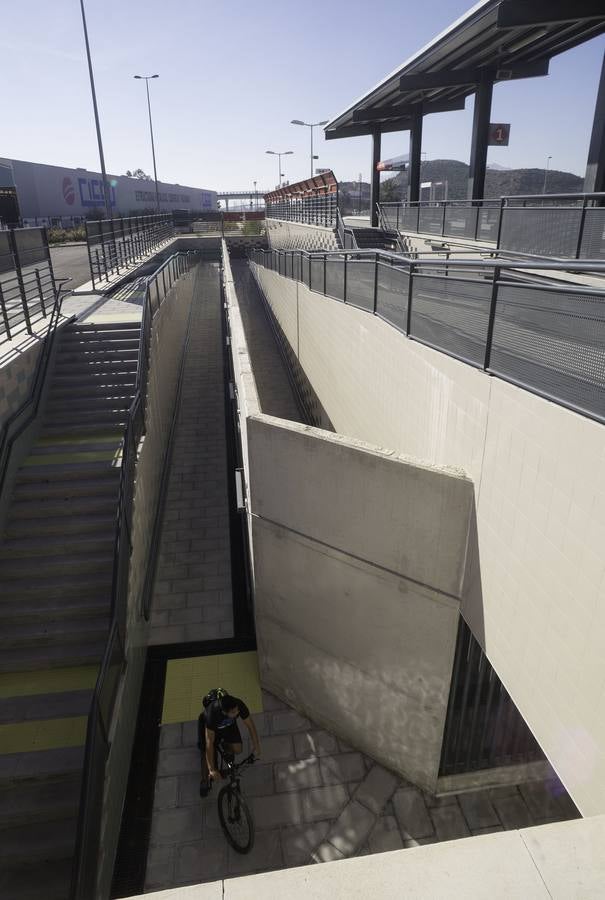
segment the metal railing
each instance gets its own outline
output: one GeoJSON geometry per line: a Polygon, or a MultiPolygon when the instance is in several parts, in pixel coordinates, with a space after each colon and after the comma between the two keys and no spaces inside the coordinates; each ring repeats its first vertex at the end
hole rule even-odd
{"type": "MultiPolygon", "coordinates": [[[[520,260],[454,260],[432,259],[412,260],[394,253],[369,251],[310,253],[303,251],[254,250],[249,259],[284,276],[301,282],[311,289],[379,316],[409,337],[600,422],[605,422],[605,290],[571,284],[556,284],[536,274],[551,271],[553,275],[569,270],[569,263],[520,260]]],[[[574,262],[573,271],[605,272],[605,263],[574,262]]]]}
{"type": "Polygon", "coordinates": [[[128,607],[129,566],[132,549],[132,523],[137,455],[140,442],[145,432],[145,413],[151,345],[152,320],[173,284],[197,262],[198,254],[190,251],[173,254],[146,282],[135,392],[128,414],[123,443],[114,550],[110,629],[89,712],[76,842],[72,874],[70,900],[88,900],[95,897],[102,829],[105,770],[110,748],[110,736],[120,678],[126,662],[126,623],[128,607]]]}
{"type": "Polygon", "coordinates": [[[94,289],[97,283],[106,282],[114,275],[118,275],[125,270],[143,260],[152,252],[174,236],[174,226],[171,214],[161,214],[148,216],[120,217],[102,220],[90,220],[86,222],[86,237],[92,284],[94,289]]]}
{"type": "Polygon", "coordinates": [[[39,320],[52,314],[56,295],[56,288],[46,228],[23,228],[0,231],[0,344],[13,338],[18,332],[26,330],[29,334],[33,334],[33,327],[39,320]]]}
{"type": "Polygon", "coordinates": [[[338,199],[337,194],[327,194],[327,195],[292,198],[285,198],[275,202],[266,201],[266,218],[277,219],[311,225],[332,228],[336,226],[336,212],[338,208],[338,199]]]}
{"type": "Polygon", "coordinates": [[[382,220],[395,230],[483,242],[494,244],[496,249],[528,255],[566,259],[586,259],[605,260],[605,193],[587,194],[534,195],[505,197],[495,200],[469,200],[378,204],[382,220]]]}

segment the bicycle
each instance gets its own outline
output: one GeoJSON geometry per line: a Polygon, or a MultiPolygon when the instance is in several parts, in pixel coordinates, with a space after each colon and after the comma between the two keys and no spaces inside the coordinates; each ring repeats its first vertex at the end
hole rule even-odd
{"type": "Polygon", "coordinates": [[[255,758],[253,753],[239,763],[235,763],[235,755],[224,748],[221,741],[217,746],[217,751],[219,755],[218,767],[220,772],[228,778],[228,784],[224,785],[219,792],[217,800],[220,823],[227,840],[234,850],[242,854],[248,853],[252,849],[254,841],[254,824],[251,812],[242,794],[240,786],[240,772],[254,763],[255,758]]]}

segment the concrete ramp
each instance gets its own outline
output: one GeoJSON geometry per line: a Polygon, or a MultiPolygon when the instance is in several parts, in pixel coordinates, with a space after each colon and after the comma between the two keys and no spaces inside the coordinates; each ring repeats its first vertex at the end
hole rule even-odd
{"type": "Polygon", "coordinates": [[[435,789],[449,690],[472,505],[472,482],[456,470],[427,466],[357,440],[260,414],[247,419],[250,501],[256,584],[256,619],[262,684],[350,743],[427,790],[435,789]]]}

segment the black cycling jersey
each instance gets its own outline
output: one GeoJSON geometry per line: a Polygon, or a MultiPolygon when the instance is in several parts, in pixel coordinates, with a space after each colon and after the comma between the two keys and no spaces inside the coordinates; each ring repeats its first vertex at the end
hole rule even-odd
{"type": "Polygon", "coordinates": [[[233,699],[239,710],[238,717],[236,718],[230,717],[222,711],[219,700],[212,701],[203,713],[203,718],[205,726],[216,733],[217,737],[221,736],[237,722],[237,718],[240,717],[244,720],[248,718],[250,714],[248,707],[241,699],[234,697],[233,699]]]}

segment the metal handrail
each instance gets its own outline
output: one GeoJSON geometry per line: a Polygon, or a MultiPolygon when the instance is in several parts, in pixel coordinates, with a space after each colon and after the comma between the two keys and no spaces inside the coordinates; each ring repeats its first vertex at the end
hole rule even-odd
{"type": "Polygon", "coordinates": [[[117,217],[110,219],[92,220],[86,221],[86,238],[92,284],[95,289],[95,279],[109,281],[110,275],[121,274],[120,269],[125,270],[142,260],[163,243],[175,235],[172,214],[163,214],[146,216],[117,217]]]}
{"type": "MultiPolygon", "coordinates": [[[[38,413],[43,387],[56,336],[62,302],[71,292],[61,293],[65,284],[72,280],[70,276],[56,281],[59,286],[55,291],[55,297],[47,331],[44,337],[41,350],[39,354],[29,396],[4,422],[0,431],[0,496],[2,496],[13,447],[15,442],[36,417],[38,413]]],[[[65,322],[73,320],[73,316],[65,322]]]]}
{"type": "MultiPolygon", "coordinates": [[[[556,262],[549,265],[525,260],[416,260],[386,251],[322,252],[267,250],[254,250],[250,256],[252,261],[305,284],[310,289],[378,316],[410,338],[483,370],[605,425],[605,351],[593,340],[586,342],[587,321],[605,326],[605,290],[576,284],[554,285],[546,279],[541,283],[533,276],[522,277],[523,272],[585,270],[594,275],[595,263],[556,262]],[[553,313],[578,324],[578,332],[545,331],[546,348],[534,363],[513,344],[500,347],[500,361],[494,369],[492,362],[495,323],[502,321],[505,328],[528,329],[523,317],[515,322],[511,291],[523,301],[520,291],[530,292],[524,308],[531,310],[531,322],[539,321],[536,316],[550,314],[542,302],[534,307],[538,295],[549,295],[553,301],[553,313]],[[469,285],[463,294],[471,304],[472,316],[483,315],[482,324],[466,333],[448,323],[456,319],[456,284],[469,285]],[[558,377],[554,382],[539,371],[544,365],[544,353],[554,353],[552,342],[567,340],[570,345],[569,359],[579,360],[576,369],[548,364],[558,377]],[[597,305],[574,310],[554,304],[564,297],[597,305]],[[417,309],[418,295],[431,311],[417,309]],[[436,310],[449,308],[453,310],[440,319],[436,310]],[[577,345],[585,349],[588,361],[577,354],[577,345]],[[342,267],[328,269],[328,262],[341,261],[342,267]],[[379,275],[388,279],[386,287],[380,285],[379,275]],[[516,368],[509,360],[521,360],[516,368]]],[[[605,261],[595,265],[605,273],[605,261]]]]}
{"type": "Polygon", "coordinates": [[[92,699],[88,720],[76,841],[73,864],[70,900],[89,900],[96,875],[88,865],[91,845],[98,863],[98,841],[100,825],[100,812],[98,808],[99,772],[95,766],[99,750],[102,750],[103,772],[109,750],[109,740],[119,677],[109,687],[111,693],[104,716],[103,711],[104,692],[115,658],[115,647],[119,650],[121,672],[125,664],[126,629],[129,565],[132,548],[132,535],[131,530],[135,467],[139,443],[145,432],[145,405],[148,383],[152,319],[175,281],[190,269],[198,255],[195,251],[173,253],[151,276],[147,276],[141,326],[141,336],[134,397],[127,414],[127,422],[124,434],[114,549],[110,629],[92,699]],[[160,294],[160,279],[163,290],[160,294]]]}

